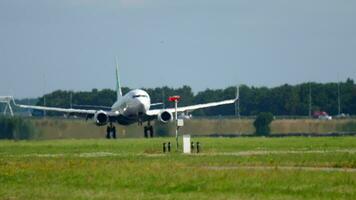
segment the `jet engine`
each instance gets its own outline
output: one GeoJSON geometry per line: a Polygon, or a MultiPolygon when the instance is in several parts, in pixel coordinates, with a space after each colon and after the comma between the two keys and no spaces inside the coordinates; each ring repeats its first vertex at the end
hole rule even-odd
{"type": "Polygon", "coordinates": [[[109,120],[109,118],[106,112],[104,111],[99,111],[95,113],[94,118],[95,122],[97,126],[103,126],[107,124],[109,120]]]}
{"type": "Polygon", "coordinates": [[[167,111],[162,111],[158,116],[158,120],[164,123],[166,123],[172,120],[173,118],[173,117],[172,113],[171,113],[167,111]]]}

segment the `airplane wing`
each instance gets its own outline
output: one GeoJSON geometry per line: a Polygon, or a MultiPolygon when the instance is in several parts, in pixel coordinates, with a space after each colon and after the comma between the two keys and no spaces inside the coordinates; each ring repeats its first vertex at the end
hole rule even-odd
{"type": "MultiPolygon", "coordinates": [[[[223,105],[232,104],[239,100],[239,87],[236,87],[236,95],[235,99],[226,100],[217,102],[214,102],[202,104],[193,105],[189,106],[179,107],[177,109],[177,113],[182,112],[189,112],[199,109],[205,108],[218,106],[223,105]]],[[[163,111],[167,111],[171,113],[175,113],[175,108],[169,108],[167,109],[155,109],[147,111],[147,115],[153,117],[151,116],[156,116],[160,114],[163,111]]]]}
{"type": "Polygon", "coordinates": [[[99,110],[110,111],[111,109],[112,108],[108,106],[104,106],[90,105],[81,105],[73,104],[72,107],[76,109],[93,110],[99,110]]]}
{"type": "Polygon", "coordinates": [[[49,107],[41,106],[23,105],[19,104],[15,104],[15,106],[17,106],[21,108],[29,109],[40,110],[47,111],[51,111],[67,113],[71,113],[86,114],[94,114],[98,111],[96,110],[91,110],[79,109],[65,108],[49,107]]]}
{"type": "Polygon", "coordinates": [[[99,110],[87,109],[82,109],[64,108],[52,107],[40,106],[26,105],[16,104],[15,100],[13,98],[12,100],[15,106],[26,109],[42,110],[45,111],[52,111],[65,113],[72,114],[94,114],[99,110]]]}
{"type": "MultiPolygon", "coordinates": [[[[213,102],[204,104],[200,104],[189,106],[179,107],[177,108],[177,112],[189,112],[199,109],[205,108],[212,107],[229,104],[235,103],[238,99],[236,98],[237,99],[226,100],[217,102],[213,102]]],[[[157,115],[163,111],[167,111],[171,113],[175,113],[175,108],[169,108],[167,109],[157,109],[149,110],[147,113],[147,115],[154,116],[152,115],[157,115]]]]}

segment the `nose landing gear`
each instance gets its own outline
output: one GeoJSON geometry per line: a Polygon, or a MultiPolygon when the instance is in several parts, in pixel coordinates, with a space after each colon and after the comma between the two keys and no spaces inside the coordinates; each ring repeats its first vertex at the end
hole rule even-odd
{"type": "Polygon", "coordinates": [[[147,126],[144,127],[144,137],[146,138],[150,137],[153,138],[154,136],[154,132],[153,127],[150,123],[149,121],[147,125],[147,126]]]}
{"type": "Polygon", "coordinates": [[[116,139],[116,130],[115,126],[112,126],[114,125],[110,122],[109,126],[107,128],[106,134],[106,138],[109,139],[111,138],[116,139]]]}

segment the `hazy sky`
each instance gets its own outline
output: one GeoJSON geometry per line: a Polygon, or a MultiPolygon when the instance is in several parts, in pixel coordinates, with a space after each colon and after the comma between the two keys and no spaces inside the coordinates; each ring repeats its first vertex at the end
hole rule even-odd
{"type": "Polygon", "coordinates": [[[356,1],[351,0],[213,0],[34,0],[0,0],[0,95],[12,94],[16,97],[35,97],[56,89],[89,90],[115,87],[115,55],[119,56],[122,84],[131,88],[168,86],[179,87],[185,84],[192,86],[195,92],[209,88],[223,88],[240,83],[258,86],[275,86],[286,83],[294,84],[312,80],[322,82],[344,80],[348,77],[356,79],[356,1]]]}

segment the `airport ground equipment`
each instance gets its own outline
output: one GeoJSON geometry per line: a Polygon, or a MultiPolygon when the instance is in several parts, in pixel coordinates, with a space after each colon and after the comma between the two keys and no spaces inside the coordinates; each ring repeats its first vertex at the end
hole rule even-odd
{"type": "Polygon", "coordinates": [[[201,143],[199,142],[194,143],[193,140],[190,144],[190,148],[192,153],[195,151],[194,148],[196,148],[196,154],[197,152],[198,154],[201,150],[201,143]]]}
{"type": "Polygon", "coordinates": [[[179,146],[178,137],[178,128],[179,130],[178,121],[178,113],[177,115],[178,111],[177,113],[178,102],[180,101],[181,97],[177,95],[176,96],[172,96],[167,99],[171,102],[174,102],[175,106],[175,116],[174,120],[176,121],[176,128],[175,132],[176,140],[176,145],[177,151],[179,146]]]}
{"type": "Polygon", "coordinates": [[[183,153],[188,154],[192,153],[191,152],[191,141],[190,143],[191,136],[187,134],[183,135],[183,153]]]}
{"type": "Polygon", "coordinates": [[[9,96],[0,96],[0,103],[2,103],[6,104],[4,109],[3,114],[6,115],[7,113],[7,111],[9,108],[10,116],[14,116],[14,114],[11,106],[11,102],[13,99],[13,97],[9,96]]]}
{"type": "Polygon", "coordinates": [[[200,142],[197,142],[196,145],[196,150],[197,148],[196,153],[199,153],[201,149],[200,142]]]}
{"type": "Polygon", "coordinates": [[[172,151],[171,150],[171,143],[169,141],[167,145],[168,152],[172,151]]]}
{"type": "Polygon", "coordinates": [[[191,142],[191,151],[194,151],[194,142],[191,142]]]}
{"type": "Polygon", "coordinates": [[[170,152],[171,150],[171,143],[169,142],[167,143],[165,142],[161,145],[163,145],[163,153],[170,152]]]}
{"type": "Polygon", "coordinates": [[[167,152],[166,151],[166,143],[164,141],[163,146],[163,153],[167,152]]]}

